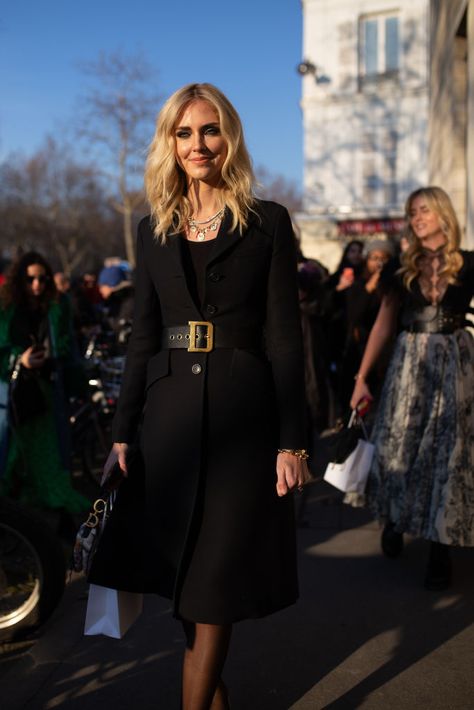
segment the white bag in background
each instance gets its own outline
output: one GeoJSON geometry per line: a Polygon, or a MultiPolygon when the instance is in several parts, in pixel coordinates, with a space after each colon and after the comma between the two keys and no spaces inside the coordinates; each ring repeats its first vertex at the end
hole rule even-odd
{"type": "Polygon", "coordinates": [[[327,467],[324,476],[324,480],[328,482],[340,490],[346,492],[364,493],[368,476],[372,463],[374,452],[374,445],[364,439],[359,439],[356,448],[343,463],[336,463],[330,462],[327,467]]]}
{"type": "Polygon", "coordinates": [[[89,590],[84,631],[84,635],[95,635],[102,634],[114,638],[121,639],[141,613],[143,605],[143,594],[122,591],[91,584],[89,590]]]}

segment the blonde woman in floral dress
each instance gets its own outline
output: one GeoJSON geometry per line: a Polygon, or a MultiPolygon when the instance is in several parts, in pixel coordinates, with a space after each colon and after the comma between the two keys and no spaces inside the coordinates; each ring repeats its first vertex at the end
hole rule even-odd
{"type": "Polygon", "coordinates": [[[448,194],[438,187],[425,187],[417,190],[409,196],[406,205],[409,247],[402,257],[402,267],[389,282],[361,363],[351,401],[353,408],[365,396],[370,395],[366,381],[384,346],[400,325],[400,330],[385,381],[373,434],[376,451],[367,489],[367,503],[377,518],[385,523],[381,548],[388,557],[396,557],[402,552],[404,532],[431,542],[425,581],[426,588],[438,590],[448,587],[451,581],[449,546],[474,546],[474,340],[467,328],[466,314],[474,292],[474,253],[460,249],[460,227],[448,194]]]}

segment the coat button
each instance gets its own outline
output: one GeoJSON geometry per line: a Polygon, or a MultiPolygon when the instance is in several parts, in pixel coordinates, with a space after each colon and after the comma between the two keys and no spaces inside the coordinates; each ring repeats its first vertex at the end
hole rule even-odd
{"type": "Polygon", "coordinates": [[[209,304],[206,306],[206,310],[208,314],[212,316],[212,315],[216,314],[217,310],[218,310],[216,306],[211,304],[209,304]]]}
{"type": "Polygon", "coordinates": [[[201,365],[197,363],[193,364],[191,369],[192,371],[192,373],[196,375],[201,373],[202,369],[201,365]]]}
{"type": "Polygon", "coordinates": [[[221,280],[222,276],[220,273],[215,272],[211,272],[208,277],[210,281],[215,282],[217,282],[221,280]]]}

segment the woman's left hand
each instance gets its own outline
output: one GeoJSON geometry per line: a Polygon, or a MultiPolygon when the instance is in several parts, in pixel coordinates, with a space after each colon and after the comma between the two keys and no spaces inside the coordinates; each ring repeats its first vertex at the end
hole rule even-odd
{"type": "Polygon", "coordinates": [[[278,453],[276,465],[277,479],[276,489],[278,496],[282,497],[290,491],[296,489],[301,490],[303,486],[311,481],[312,477],[307,464],[307,460],[301,459],[293,454],[285,452],[278,453]]]}

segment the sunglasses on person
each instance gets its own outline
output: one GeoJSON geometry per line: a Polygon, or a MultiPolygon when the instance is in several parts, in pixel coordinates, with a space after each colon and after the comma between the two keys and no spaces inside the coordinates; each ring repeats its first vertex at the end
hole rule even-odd
{"type": "Polygon", "coordinates": [[[28,284],[32,284],[35,282],[33,281],[37,281],[41,284],[45,284],[48,280],[48,278],[46,275],[34,276],[26,275],[25,279],[28,284]]]}

